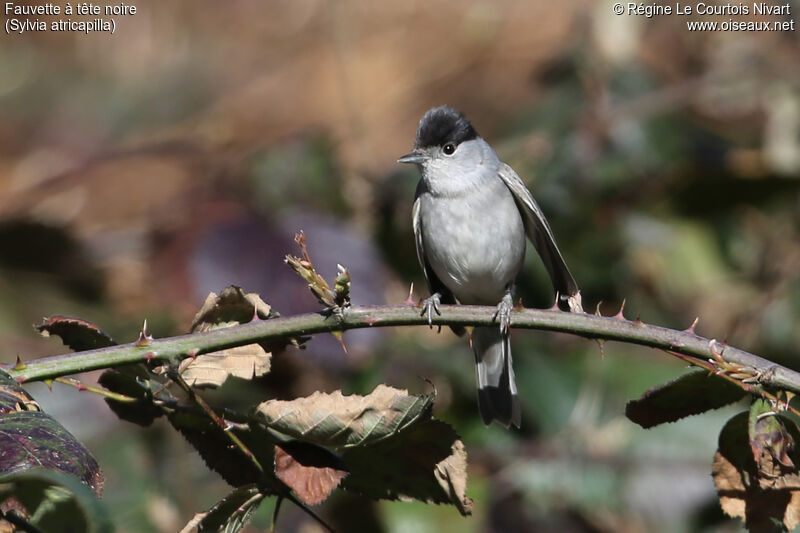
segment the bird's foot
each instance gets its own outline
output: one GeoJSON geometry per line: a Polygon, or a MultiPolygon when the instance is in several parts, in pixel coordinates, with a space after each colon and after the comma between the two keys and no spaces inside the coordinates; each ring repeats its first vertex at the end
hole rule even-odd
{"type": "Polygon", "coordinates": [[[511,312],[513,309],[513,301],[511,293],[509,291],[503,298],[497,306],[497,310],[493,318],[494,319],[499,320],[500,333],[507,336],[510,325],[511,317],[511,312]]]}
{"type": "MultiPolygon", "coordinates": [[[[419,316],[427,316],[429,327],[432,329],[433,312],[440,316],[442,315],[439,308],[441,296],[439,293],[433,293],[430,297],[423,300],[422,303],[422,310],[419,316]]],[[[441,326],[439,326],[439,330],[441,330],[441,326]]]]}

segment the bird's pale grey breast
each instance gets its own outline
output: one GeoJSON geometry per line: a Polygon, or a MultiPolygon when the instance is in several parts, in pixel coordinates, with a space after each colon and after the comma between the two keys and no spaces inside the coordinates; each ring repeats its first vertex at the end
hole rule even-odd
{"type": "Polygon", "coordinates": [[[494,305],[501,299],[521,268],[526,246],[523,223],[512,194],[501,179],[496,176],[458,196],[437,196],[427,191],[420,194],[420,222],[425,256],[438,277],[462,303],[494,305]]]}

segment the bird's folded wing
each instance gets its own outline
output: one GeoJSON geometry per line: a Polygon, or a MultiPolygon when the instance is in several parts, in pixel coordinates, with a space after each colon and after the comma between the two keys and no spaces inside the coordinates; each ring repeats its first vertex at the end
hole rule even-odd
{"type": "Polygon", "coordinates": [[[582,312],[581,295],[577,284],[570,272],[559,250],[551,229],[544,215],[528,189],[515,171],[506,164],[501,164],[499,175],[511,192],[522,216],[527,236],[534,244],[550,276],[555,289],[559,295],[559,307],[574,312],[582,312]]]}
{"type": "MultiPolygon", "coordinates": [[[[424,249],[420,212],[420,195],[422,182],[420,182],[412,209],[412,217],[413,229],[418,260],[423,270],[431,296],[435,293],[439,293],[441,303],[448,304],[454,304],[458,303],[454,295],[437,276],[427,259],[424,249]]],[[[456,335],[461,336],[466,332],[464,328],[460,326],[449,326],[456,335]]]]}

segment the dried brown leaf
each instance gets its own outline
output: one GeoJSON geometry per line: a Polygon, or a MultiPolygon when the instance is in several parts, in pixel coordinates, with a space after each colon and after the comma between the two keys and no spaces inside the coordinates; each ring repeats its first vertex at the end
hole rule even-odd
{"type": "Polygon", "coordinates": [[[467,476],[467,455],[465,447],[461,440],[455,440],[451,448],[452,454],[437,464],[435,468],[434,475],[444,493],[448,495],[450,501],[458,508],[460,513],[465,516],[471,514],[473,505],[472,500],[466,496],[467,476]]]}
{"type": "MultiPolygon", "coordinates": [[[[782,531],[782,526],[791,531],[800,524],[800,477],[794,467],[789,468],[779,462],[769,447],[760,448],[757,461],[752,446],[754,434],[750,432],[758,421],[758,411],[754,409],[749,413],[742,413],[729,420],[720,435],[719,448],[715,455],[712,467],[712,474],[723,511],[730,516],[744,520],[747,528],[752,531],[782,531]],[[750,419],[755,414],[756,420],[750,419]]],[[[786,425],[787,434],[793,439],[797,437],[798,430],[790,420],[784,419],[779,422],[786,425]]],[[[792,449],[792,464],[798,464],[798,459],[792,449]]],[[[755,434],[757,443],[760,438],[755,434]]]]}
{"type": "Polygon", "coordinates": [[[345,396],[339,390],[332,393],[316,392],[310,396],[289,401],[272,400],[259,404],[257,413],[267,425],[285,434],[310,442],[334,447],[366,444],[390,436],[424,417],[429,417],[434,397],[423,395],[410,395],[404,390],[399,390],[381,384],[367,396],[353,395],[345,396]]]}
{"type": "MultiPolygon", "coordinates": [[[[253,344],[202,355],[188,361],[182,372],[183,377],[189,385],[199,387],[218,387],[231,376],[246,379],[251,379],[262,376],[269,372],[271,353],[258,344],[253,344]]],[[[273,316],[270,306],[254,293],[245,293],[240,287],[229,286],[218,295],[211,292],[193,320],[191,332],[199,332],[246,323],[256,318],[267,319],[273,316]]]]}
{"type": "Polygon", "coordinates": [[[270,354],[257,344],[250,344],[199,356],[189,363],[182,373],[182,377],[190,386],[199,387],[218,387],[231,376],[249,380],[267,374],[270,370],[270,354]]]}
{"type": "Polygon", "coordinates": [[[212,292],[207,297],[202,307],[195,316],[190,331],[195,332],[207,331],[212,329],[250,322],[256,316],[263,320],[273,317],[271,307],[261,299],[257,293],[245,293],[242,288],[235,286],[229,286],[218,295],[212,292]]]}

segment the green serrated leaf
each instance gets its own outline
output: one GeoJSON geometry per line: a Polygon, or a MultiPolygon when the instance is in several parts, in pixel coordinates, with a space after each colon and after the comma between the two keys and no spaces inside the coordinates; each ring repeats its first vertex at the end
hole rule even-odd
{"type": "Polygon", "coordinates": [[[376,499],[404,500],[411,499],[430,503],[453,504],[464,517],[472,513],[473,501],[466,495],[467,479],[467,456],[465,447],[454,430],[447,423],[430,419],[419,423],[392,437],[372,445],[346,448],[341,455],[351,474],[343,480],[342,487],[376,499]]]}
{"type": "MultiPolygon", "coordinates": [[[[15,474],[34,469],[42,468],[70,475],[82,481],[99,495],[102,493],[103,477],[97,462],[87,449],[68,431],[49,415],[38,410],[8,410],[0,414],[0,474],[15,474]]],[[[6,393],[22,398],[31,398],[8,374],[0,372],[0,385],[6,393]]]]}
{"type": "Polygon", "coordinates": [[[329,447],[359,446],[373,443],[396,434],[408,426],[430,416],[434,396],[422,395],[409,395],[406,391],[380,385],[368,396],[353,395],[345,396],[339,391],[331,393],[316,392],[310,396],[289,401],[272,400],[259,404],[256,414],[271,428],[298,439],[329,447]]]}
{"type": "Polygon", "coordinates": [[[409,395],[406,391],[380,385],[370,394],[365,396],[317,392],[308,397],[289,401],[270,401],[262,403],[257,409],[257,415],[271,428],[304,441],[338,449],[350,473],[342,482],[342,487],[378,499],[415,499],[420,501],[453,504],[464,515],[471,513],[472,502],[466,495],[466,450],[452,428],[443,422],[431,419],[433,395],[409,395]]]}
{"type": "Polygon", "coordinates": [[[10,376],[6,373],[0,370],[0,415],[11,412],[24,411],[39,411],[40,408],[37,402],[10,376]]]}
{"type": "Polygon", "coordinates": [[[95,325],[83,319],[60,316],[55,316],[44,319],[43,323],[34,328],[44,336],[56,335],[60,337],[65,345],[75,351],[82,351],[112,346],[117,344],[112,338],[95,325]]]}
{"type": "Polygon", "coordinates": [[[154,403],[155,398],[166,403],[176,400],[161,382],[154,380],[145,368],[139,364],[105,371],[98,380],[99,384],[111,391],[135,398],[137,402],[129,403],[119,402],[109,398],[104,399],[110,409],[121,419],[146,427],[152,424],[154,420],[164,414],[164,410],[154,403]]]}
{"type": "Polygon", "coordinates": [[[719,408],[737,401],[746,396],[746,391],[724,379],[704,371],[692,371],[670,382],[653,388],[644,393],[639,399],[628,402],[625,413],[630,420],[646,429],[664,423],[673,422],[685,417],[702,413],[706,411],[719,408]]]}
{"type": "Polygon", "coordinates": [[[226,482],[235,487],[262,482],[262,491],[266,491],[267,484],[272,482],[276,492],[284,486],[269,473],[274,460],[274,446],[277,441],[269,432],[257,425],[232,429],[252,453],[267,474],[258,470],[250,459],[238,448],[232,445],[231,438],[205,414],[186,410],[176,410],[168,415],[168,420],[198,452],[208,467],[219,474],[226,482]]]}
{"type": "Polygon", "coordinates": [[[225,533],[236,533],[249,523],[254,513],[263,500],[264,496],[256,485],[252,484],[238,488],[217,503],[207,512],[198,525],[198,533],[220,532],[225,533]]]}
{"type": "Polygon", "coordinates": [[[73,477],[60,472],[41,469],[36,469],[0,477],[0,501],[6,501],[13,497],[22,507],[27,520],[41,531],[47,533],[75,532],[98,533],[109,533],[114,530],[108,513],[97,498],[88,487],[73,477]]]}

